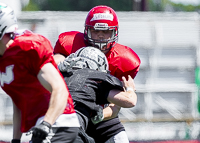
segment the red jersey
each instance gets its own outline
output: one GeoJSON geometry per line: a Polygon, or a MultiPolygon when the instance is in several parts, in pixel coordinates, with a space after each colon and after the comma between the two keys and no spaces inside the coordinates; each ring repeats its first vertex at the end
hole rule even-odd
{"type": "MultiPolygon", "coordinates": [[[[14,42],[10,46],[0,58],[0,76],[1,86],[4,91],[11,97],[13,101],[20,110],[21,112],[21,131],[24,132],[28,131],[30,128],[34,126],[38,118],[45,115],[49,105],[49,101],[51,93],[42,86],[37,78],[37,74],[38,74],[43,65],[50,62],[57,68],[57,66],[53,58],[53,49],[49,41],[44,37],[40,35],[31,33],[26,33],[15,37],[14,42]]],[[[73,103],[71,95],[68,98],[68,105],[65,110],[63,114],[68,114],[75,113],[73,106],[73,103]]]]}
{"type": "MultiPolygon", "coordinates": [[[[139,70],[140,63],[141,63],[140,59],[136,53],[130,48],[126,46],[123,45],[117,44],[113,47],[111,49],[106,55],[109,65],[109,70],[111,71],[111,75],[112,75],[122,80],[122,76],[128,77],[128,75],[131,75],[132,78],[134,78],[139,70]]],[[[76,31],[72,31],[70,32],[65,32],[60,34],[58,39],[54,48],[54,52],[55,54],[57,53],[67,56],[70,54],[75,52],[79,49],[83,47],[86,47],[87,45],[84,41],[84,34],[80,32],[76,31]]]]}

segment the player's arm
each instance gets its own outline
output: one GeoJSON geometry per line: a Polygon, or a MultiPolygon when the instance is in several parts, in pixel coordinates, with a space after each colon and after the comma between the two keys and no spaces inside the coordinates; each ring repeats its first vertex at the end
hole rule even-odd
{"type": "Polygon", "coordinates": [[[62,114],[64,110],[67,105],[67,100],[69,93],[63,78],[62,77],[58,71],[53,65],[52,63],[46,63],[45,66],[44,64],[37,75],[38,79],[43,86],[45,88],[50,92],[51,92],[50,102],[49,103],[49,107],[44,117],[43,122],[38,125],[34,126],[32,129],[32,136],[31,141],[34,142],[42,142],[48,135],[52,126],[58,117],[62,114]]]}
{"type": "Polygon", "coordinates": [[[125,91],[115,90],[117,89],[113,90],[110,91],[108,96],[107,99],[110,102],[114,104],[109,104],[109,106],[103,109],[103,112],[96,116],[91,118],[92,122],[95,124],[103,120],[107,120],[113,118],[117,116],[119,112],[121,107],[128,108],[134,107],[136,104],[137,100],[137,96],[135,92],[135,85],[133,80],[129,74],[128,79],[127,81],[124,76],[123,79],[122,77],[124,88],[126,89],[125,91]],[[104,115],[101,115],[102,114],[104,115]]]}
{"type": "Polygon", "coordinates": [[[107,100],[112,103],[124,108],[130,108],[135,106],[136,105],[137,97],[136,93],[133,91],[126,91],[128,92],[116,90],[111,90],[110,92],[107,100]]]}
{"type": "Polygon", "coordinates": [[[38,78],[40,82],[47,90],[51,92],[51,96],[50,100],[49,107],[45,115],[44,120],[52,125],[56,120],[63,112],[67,104],[67,100],[69,93],[65,83],[63,79],[57,70],[51,63],[46,63],[41,69],[38,74],[38,78]]]}
{"type": "Polygon", "coordinates": [[[14,103],[13,101],[13,138],[12,143],[14,139],[15,140],[20,140],[22,135],[22,133],[20,129],[21,125],[21,112],[18,108],[14,103]]]}
{"type": "Polygon", "coordinates": [[[125,77],[122,77],[123,82],[125,90],[125,91],[116,90],[112,90],[110,91],[108,96],[107,99],[109,102],[117,105],[121,107],[128,108],[134,107],[136,105],[137,101],[137,96],[135,92],[135,85],[133,80],[129,74],[128,79],[127,81],[125,77]]]}

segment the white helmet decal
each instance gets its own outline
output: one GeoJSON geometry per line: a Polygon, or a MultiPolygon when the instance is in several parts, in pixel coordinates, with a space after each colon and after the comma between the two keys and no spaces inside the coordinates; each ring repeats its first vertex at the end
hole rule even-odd
{"type": "Polygon", "coordinates": [[[109,13],[97,13],[95,14],[94,14],[92,19],[89,21],[100,20],[108,20],[113,21],[113,15],[109,13]]]}

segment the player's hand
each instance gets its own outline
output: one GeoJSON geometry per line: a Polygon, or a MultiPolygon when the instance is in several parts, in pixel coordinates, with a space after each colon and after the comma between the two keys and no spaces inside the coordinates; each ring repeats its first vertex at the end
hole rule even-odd
{"type": "Polygon", "coordinates": [[[98,106],[98,108],[95,116],[92,117],[91,120],[93,123],[94,124],[96,124],[100,122],[104,119],[103,111],[103,107],[102,106],[98,106]]]}
{"type": "Polygon", "coordinates": [[[47,122],[43,121],[42,123],[36,126],[31,129],[32,133],[32,136],[31,143],[42,143],[43,140],[47,138],[45,137],[47,137],[49,133],[51,128],[51,124],[50,124],[47,122]]]}
{"type": "Polygon", "coordinates": [[[135,84],[133,78],[129,75],[128,74],[128,79],[127,81],[125,77],[122,77],[122,80],[123,86],[126,91],[131,90],[132,91],[136,91],[135,86],[135,84]]]}

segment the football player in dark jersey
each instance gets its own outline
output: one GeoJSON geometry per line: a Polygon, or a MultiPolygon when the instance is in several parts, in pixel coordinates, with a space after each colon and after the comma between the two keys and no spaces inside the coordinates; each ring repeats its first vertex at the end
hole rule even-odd
{"type": "Polygon", "coordinates": [[[96,124],[103,120],[103,107],[99,105],[113,103],[121,107],[127,108],[134,107],[137,101],[137,96],[135,92],[134,93],[135,88],[133,80],[130,75],[127,81],[124,76],[123,78],[124,88],[121,81],[115,77],[109,74],[108,67],[108,63],[105,54],[98,49],[93,47],[83,47],[77,51],[66,58],[64,62],[65,68],[61,70],[68,87],[73,99],[76,112],[77,112],[81,126],[79,134],[79,138],[77,138],[76,143],[87,142],[95,142],[84,132],[87,128],[90,118],[94,124],[96,124]],[[125,87],[126,91],[123,91],[125,87]]]}

